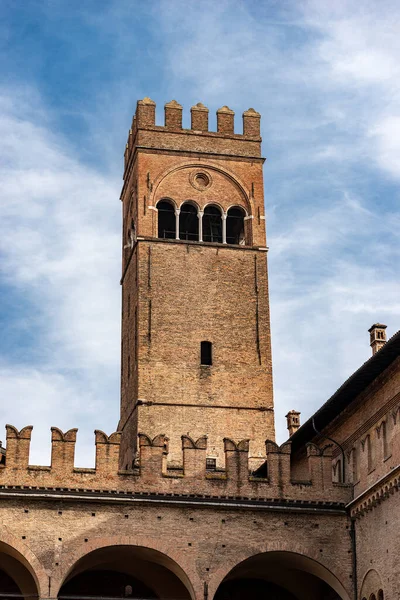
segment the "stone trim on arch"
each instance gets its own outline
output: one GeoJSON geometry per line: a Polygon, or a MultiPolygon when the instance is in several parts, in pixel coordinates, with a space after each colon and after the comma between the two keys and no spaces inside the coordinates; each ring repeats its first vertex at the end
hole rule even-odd
{"type": "Polygon", "coordinates": [[[254,202],[246,186],[237,175],[228,169],[212,162],[213,161],[196,163],[189,161],[182,161],[182,162],[169,168],[164,171],[154,180],[149,198],[149,205],[154,207],[156,203],[157,193],[158,187],[165,178],[172,173],[180,170],[194,168],[199,170],[203,169],[207,169],[218,172],[230,179],[232,182],[239,190],[247,207],[246,212],[250,215],[254,215],[255,211],[254,202]]]}
{"type": "Polygon", "coordinates": [[[378,594],[380,590],[383,590],[382,580],[377,570],[372,568],[367,570],[367,571],[364,575],[360,589],[359,596],[360,599],[365,597],[369,600],[371,596],[375,595],[375,598],[378,598],[378,594]]]}
{"type": "Polygon", "coordinates": [[[179,207],[176,201],[170,196],[168,196],[166,195],[159,198],[154,206],[149,206],[148,208],[158,211],[157,207],[157,203],[158,204],[163,201],[171,203],[174,208],[175,211],[179,209],[179,207]]]}
{"type": "MultiPolygon", "coordinates": [[[[337,575],[332,571],[331,566],[323,563],[319,552],[310,550],[309,548],[295,542],[275,541],[267,542],[262,549],[258,546],[236,554],[234,560],[226,561],[225,565],[212,573],[209,583],[209,596],[210,600],[215,596],[219,586],[234,568],[238,566],[245,561],[260,554],[266,554],[274,552],[286,552],[289,554],[296,554],[307,559],[312,561],[326,572],[326,574],[331,576],[336,585],[332,588],[340,595],[342,600],[351,600],[351,593],[344,586],[337,575]]],[[[331,585],[328,581],[326,582],[331,585]]]]}
{"type": "Polygon", "coordinates": [[[183,550],[176,550],[168,542],[143,536],[109,536],[105,537],[96,537],[86,542],[82,539],[80,543],[68,550],[65,555],[69,559],[64,564],[57,577],[54,577],[52,588],[52,597],[57,597],[63,585],[79,560],[97,550],[108,548],[115,546],[129,546],[139,548],[144,548],[157,551],[169,559],[176,564],[183,577],[182,579],[178,573],[172,571],[182,582],[187,589],[192,599],[193,600],[200,600],[203,587],[203,583],[199,578],[196,570],[186,563],[186,557],[183,550]]]}
{"type": "Polygon", "coordinates": [[[0,533],[0,545],[4,544],[16,552],[21,557],[22,561],[16,556],[15,558],[20,561],[23,566],[28,570],[32,577],[36,586],[39,597],[43,597],[48,595],[48,580],[49,574],[43,566],[38,558],[28,546],[28,545],[17,538],[8,531],[6,526],[3,526],[0,533]]]}

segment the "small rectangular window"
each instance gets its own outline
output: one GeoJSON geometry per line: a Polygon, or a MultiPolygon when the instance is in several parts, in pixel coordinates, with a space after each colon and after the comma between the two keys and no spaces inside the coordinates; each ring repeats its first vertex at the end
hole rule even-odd
{"type": "Polygon", "coordinates": [[[214,458],[206,458],[206,470],[216,470],[216,459],[214,458]]]}
{"type": "Polygon", "coordinates": [[[202,341],[201,344],[201,365],[212,365],[212,343],[208,341],[202,341]]]}

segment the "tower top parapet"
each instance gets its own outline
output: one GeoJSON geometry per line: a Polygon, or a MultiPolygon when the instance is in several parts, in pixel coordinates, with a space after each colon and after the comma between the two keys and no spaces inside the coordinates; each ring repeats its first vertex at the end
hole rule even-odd
{"type": "MultiPolygon", "coordinates": [[[[235,112],[226,105],[224,105],[216,111],[217,117],[217,132],[206,132],[211,133],[217,133],[225,135],[241,135],[255,139],[260,139],[260,130],[255,128],[246,131],[246,124],[247,119],[260,119],[260,114],[253,107],[243,112],[243,133],[234,133],[234,120],[235,112]],[[229,122],[229,127],[224,125],[229,122]]],[[[183,111],[183,107],[174,99],[164,105],[165,111],[165,120],[163,126],[157,126],[155,120],[155,113],[156,103],[148,97],[137,102],[137,107],[135,123],[138,128],[164,127],[168,128],[175,125],[171,121],[171,111],[183,111]]],[[[191,112],[204,112],[208,113],[210,111],[203,103],[199,102],[191,108],[191,112]]],[[[184,129],[185,132],[195,130],[192,122],[191,130],[184,129]]]]}
{"type": "Polygon", "coordinates": [[[146,148],[150,147],[161,150],[174,150],[180,152],[185,151],[224,155],[245,156],[256,159],[261,157],[260,114],[252,107],[242,113],[243,124],[241,133],[235,132],[235,112],[225,104],[216,111],[217,123],[217,131],[209,131],[209,110],[203,103],[199,102],[191,107],[191,129],[184,128],[182,123],[183,107],[175,99],[168,102],[164,105],[164,125],[156,125],[156,103],[148,96],[137,102],[136,112],[133,118],[126,146],[125,157],[125,166],[127,166],[134,149],[139,147],[146,148]]]}

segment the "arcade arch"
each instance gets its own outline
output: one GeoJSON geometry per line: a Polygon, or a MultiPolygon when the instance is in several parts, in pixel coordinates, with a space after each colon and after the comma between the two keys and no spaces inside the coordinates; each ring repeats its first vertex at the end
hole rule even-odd
{"type": "Polygon", "coordinates": [[[58,600],[84,599],[86,597],[100,597],[104,600],[108,598],[155,599],[193,600],[194,595],[190,581],[180,566],[168,556],[157,550],[145,547],[137,546],[121,545],[117,546],[108,546],[97,549],[84,556],[76,562],[65,579],[58,594],[58,600]]]}
{"type": "Polygon", "coordinates": [[[348,594],[337,578],[325,567],[313,559],[294,552],[282,551],[273,551],[255,555],[241,562],[229,572],[220,584],[213,600],[246,600],[250,597],[267,598],[271,600],[349,600],[348,594]]]}
{"type": "Polygon", "coordinates": [[[0,597],[9,596],[16,598],[36,598],[39,596],[38,591],[38,587],[34,573],[32,568],[26,559],[15,549],[4,542],[0,542],[0,597]]]}

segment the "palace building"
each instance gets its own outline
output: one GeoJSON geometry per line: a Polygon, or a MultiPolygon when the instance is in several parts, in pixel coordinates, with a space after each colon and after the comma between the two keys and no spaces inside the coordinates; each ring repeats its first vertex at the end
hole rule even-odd
{"type": "Polygon", "coordinates": [[[6,426],[6,448],[0,448],[0,599],[41,598],[46,600],[149,599],[172,600],[242,600],[255,597],[276,600],[397,600],[400,594],[400,331],[387,340],[385,325],[375,323],[369,331],[372,356],[302,425],[297,410],[287,413],[288,440],[279,447],[275,440],[273,389],[263,177],[259,113],[251,108],[243,113],[243,132],[235,133],[234,112],[225,106],[217,111],[217,132],[208,131],[208,109],[200,103],[191,108],[191,129],[182,128],[182,106],[175,101],[165,104],[165,124],[156,126],[154,101],[147,98],[138,102],[125,149],[124,180],[122,191],[122,279],[121,404],[119,425],[113,434],[95,430],[96,468],[78,468],[73,461],[77,429],[64,432],[53,426],[51,466],[30,465],[29,452],[32,427],[6,426]]]}

